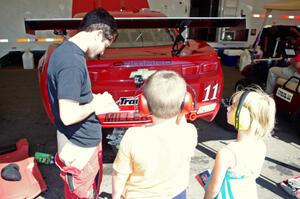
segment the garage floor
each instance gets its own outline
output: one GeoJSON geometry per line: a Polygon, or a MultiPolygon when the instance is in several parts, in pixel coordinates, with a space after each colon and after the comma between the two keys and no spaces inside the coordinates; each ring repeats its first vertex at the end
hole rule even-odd
{"type": "MultiPolygon", "coordinates": [[[[30,144],[30,155],[37,151],[55,154],[56,149],[56,131],[49,122],[43,109],[38,86],[37,74],[37,70],[22,70],[21,67],[7,67],[0,69],[0,146],[3,146],[15,143],[19,138],[27,138],[30,144]]],[[[261,176],[257,181],[259,192],[259,198],[290,198],[287,194],[278,187],[276,183],[291,176],[300,175],[300,133],[290,128],[289,120],[279,117],[274,135],[266,140],[268,148],[268,152],[261,176]]],[[[198,131],[199,143],[195,152],[191,165],[191,171],[190,184],[188,188],[188,198],[202,198],[204,191],[194,178],[195,175],[206,168],[212,168],[216,151],[234,139],[235,134],[222,129],[213,122],[211,123],[200,121],[198,131]]],[[[38,198],[63,199],[63,185],[58,176],[58,169],[53,165],[39,165],[41,171],[48,185],[48,191],[38,198]]],[[[104,146],[104,177],[101,192],[101,198],[111,198],[111,164],[113,160],[112,151],[108,146],[104,146]]],[[[223,67],[225,77],[224,96],[230,96],[233,91],[233,87],[236,81],[241,77],[237,69],[230,67],[223,67]]]]}

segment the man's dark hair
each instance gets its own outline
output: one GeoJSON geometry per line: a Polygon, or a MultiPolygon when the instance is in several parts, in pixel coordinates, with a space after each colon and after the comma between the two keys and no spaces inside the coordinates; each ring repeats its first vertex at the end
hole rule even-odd
{"type": "Polygon", "coordinates": [[[102,30],[105,38],[111,41],[114,41],[118,35],[116,22],[113,16],[108,13],[105,9],[101,8],[98,8],[91,11],[86,14],[81,22],[79,27],[79,31],[85,31],[90,32],[96,30],[102,30]]]}

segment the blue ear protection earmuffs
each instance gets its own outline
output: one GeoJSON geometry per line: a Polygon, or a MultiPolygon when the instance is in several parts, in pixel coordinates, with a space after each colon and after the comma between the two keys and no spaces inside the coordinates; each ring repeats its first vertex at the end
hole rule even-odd
{"type": "Polygon", "coordinates": [[[235,109],[233,111],[233,120],[235,129],[240,130],[248,130],[250,127],[252,120],[251,115],[249,111],[249,109],[244,106],[244,102],[247,96],[251,91],[245,91],[241,96],[239,100],[239,102],[235,109]]]}
{"type": "MultiPolygon", "coordinates": [[[[146,99],[144,95],[142,94],[141,93],[138,97],[138,109],[141,116],[145,116],[150,115],[151,111],[151,107],[149,107],[146,99]]],[[[181,108],[181,112],[186,113],[184,114],[188,113],[193,110],[193,99],[192,95],[188,92],[187,91],[183,99],[182,103],[180,107],[181,108]]]]}

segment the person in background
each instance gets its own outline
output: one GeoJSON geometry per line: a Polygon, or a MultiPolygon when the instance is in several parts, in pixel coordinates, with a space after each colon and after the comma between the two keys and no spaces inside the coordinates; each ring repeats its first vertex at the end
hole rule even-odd
{"type": "Polygon", "coordinates": [[[58,151],[55,158],[55,162],[61,171],[60,175],[64,182],[65,198],[95,198],[95,177],[99,171],[102,154],[102,149],[101,145],[102,137],[101,126],[94,112],[103,113],[119,110],[110,94],[106,92],[102,94],[93,94],[91,88],[91,83],[86,63],[86,56],[93,58],[100,54],[103,54],[106,48],[110,46],[117,36],[116,22],[112,16],[104,9],[98,8],[87,13],[81,22],[78,33],[71,37],[55,49],[50,59],[47,74],[47,80],[49,97],[51,108],[54,118],[55,125],[57,129],[57,137],[58,151]]]}
{"type": "Polygon", "coordinates": [[[120,144],[120,147],[113,165],[112,182],[112,199],[129,198],[140,198],[163,199],[171,198],[182,199],[186,199],[186,189],[188,185],[190,164],[190,160],[193,155],[195,147],[197,144],[197,129],[191,124],[186,122],[183,110],[184,103],[187,93],[186,83],[180,75],[173,71],[158,71],[150,76],[143,88],[145,97],[147,101],[148,106],[153,117],[153,124],[149,126],[129,128],[125,134],[120,144]]]}
{"type": "Polygon", "coordinates": [[[259,88],[248,88],[248,90],[243,91],[239,91],[233,94],[232,99],[232,104],[227,109],[227,122],[232,125],[237,129],[237,140],[229,144],[218,151],[216,157],[212,173],[205,188],[206,189],[204,197],[206,199],[230,199],[234,198],[253,199],[257,198],[256,178],[259,177],[266,154],[266,147],[262,138],[269,136],[274,127],[275,121],[275,103],[273,99],[259,88]]]}
{"type": "Polygon", "coordinates": [[[299,53],[291,60],[291,64],[287,67],[273,67],[269,69],[268,74],[266,85],[266,90],[265,88],[266,93],[270,94],[271,95],[276,85],[277,78],[280,77],[285,78],[283,79],[288,79],[293,76],[300,78],[300,53],[299,53]]]}

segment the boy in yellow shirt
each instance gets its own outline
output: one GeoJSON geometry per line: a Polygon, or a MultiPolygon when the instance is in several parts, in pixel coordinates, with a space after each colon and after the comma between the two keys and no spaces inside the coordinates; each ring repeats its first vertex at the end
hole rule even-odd
{"type": "Polygon", "coordinates": [[[112,199],[129,198],[143,198],[172,199],[170,198],[182,199],[186,198],[186,189],[188,185],[190,164],[190,160],[193,155],[195,147],[197,144],[197,130],[193,125],[186,122],[183,111],[184,102],[187,94],[186,83],[182,77],[173,71],[159,71],[150,76],[144,87],[144,94],[153,119],[153,125],[146,127],[133,127],[128,129],[121,142],[119,151],[113,164],[112,185],[112,199]]]}

